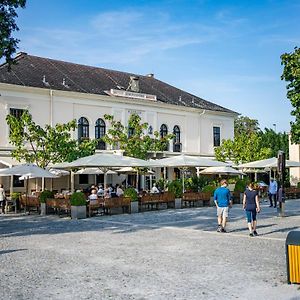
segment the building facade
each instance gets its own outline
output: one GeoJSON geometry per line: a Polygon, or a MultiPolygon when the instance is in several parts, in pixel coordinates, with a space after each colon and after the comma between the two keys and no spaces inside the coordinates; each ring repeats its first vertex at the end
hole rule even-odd
{"type": "MultiPolygon", "coordinates": [[[[9,73],[5,64],[0,67],[0,160],[8,156],[12,148],[9,142],[9,129],[5,120],[8,113],[18,116],[26,109],[30,112],[34,121],[42,126],[47,124],[65,123],[76,118],[79,127],[73,138],[101,138],[110,126],[104,118],[105,114],[113,115],[115,119],[120,121],[125,125],[133,112],[141,116],[142,121],[149,123],[148,132],[150,136],[157,130],[162,136],[168,133],[174,133],[175,137],[162,155],[167,156],[183,153],[208,157],[214,157],[214,147],[220,145],[221,140],[233,138],[234,130],[234,119],[238,116],[235,112],[200,98],[156,79],[152,73],[144,76],[122,72],[87,66],[28,55],[24,53],[19,53],[16,58],[16,64],[9,73]]],[[[109,146],[99,142],[97,151],[110,151],[109,146]]]]}

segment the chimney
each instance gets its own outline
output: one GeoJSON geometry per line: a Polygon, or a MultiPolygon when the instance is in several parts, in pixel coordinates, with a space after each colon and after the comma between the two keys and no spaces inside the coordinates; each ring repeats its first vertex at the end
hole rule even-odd
{"type": "Polygon", "coordinates": [[[128,89],[134,92],[138,92],[137,93],[140,91],[139,86],[139,77],[137,76],[130,76],[130,80],[128,89]]]}

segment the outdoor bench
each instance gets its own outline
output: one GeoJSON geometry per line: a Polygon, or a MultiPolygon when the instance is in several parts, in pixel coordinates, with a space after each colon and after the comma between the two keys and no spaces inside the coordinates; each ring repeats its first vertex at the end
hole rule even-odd
{"type": "Polygon", "coordinates": [[[210,197],[211,195],[209,191],[208,193],[202,192],[190,192],[186,193],[183,193],[182,199],[182,203],[183,207],[187,207],[187,206],[191,207],[196,205],[195,204],[197,201],[200,205],[201,206],[209,206],[210,202],[210,197]]]}
{"type": "Polygon", "coordinates": [[[21,209],[22,208],[24,208],[24,210],[29,212],[33,209],[39,212],[40,208],[40,202],[38,197],[36,196],[25,195],[21,195],[20,200],[21,209]]]}
{"type": "Polygon", "coordinates": [[[94,200],[92,204],[89,202],[87,206],[88,210],[88,214],[90,218],[91,217],[93,213],[94,212],[99,213],[100,210],[103,215],[104,211],[104,199],[102,198],[98,198],[96,203],[94,203],[94,200]]]}
{"type": "Polygon", "coordinates": [[[158,209],[160,204],[166,204],[168,209],[171,205],[174,207],[175,201],[175,196],[173,193],[169,192],[163,192],[165,193],[157,194],[147,194],[142,196],[139,200],[139,204],[141,208],[143,207],[153,209],[153,208],[158,209]]]}
{"type": "Polygon", "coordinates": [[[46,200],[46,212],[53,211],[54,213],[58,213],[58,215],[60,215],[62,211],[63,212],[67,213],[67,215],[70,215],[71,211],[71,206],[70,201],[69,199],[61,198],[49,198],[47,199],[46,200]]]}
{"type": "Polygon", "coordinates": [[[295,199],[300,198],[300,188],[294,187],[290,187],[285,189],[285,197],[288,199],[295,199]]]}
{"type": "Polygon", "coordinates": [[[112,210],[115,209],[119,209],[121,208],[123,213],[128,212],[130,213],[131,209],[131,199],[127,197],[120,196],[120,197],[109,198],[105,198],[104,201],[104,213],[107,214],[112,214],[112,210]]]}

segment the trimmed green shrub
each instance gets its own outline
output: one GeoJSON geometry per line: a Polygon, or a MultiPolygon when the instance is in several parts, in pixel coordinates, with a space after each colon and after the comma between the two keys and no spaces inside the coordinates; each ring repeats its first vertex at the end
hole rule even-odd
{"type": "Polygon", "coordinates": [[[212,183],[213,181],[214,180],[210,177],[205,176],[201,175],[200,177],[194,176],[186,179],[185,182],[185,190],[196,192],[200,191],[203,187],[212,183]]]}
{"type": "Polygon", "coordinates": [[[297,188],[300,188],[300,182],[297,183],[297,188]]]}
{"type": "Polygon", "coordinates": [[[251,181],[247,178],[243,179],[236,180],[238,181],[236,182],[234,191],[237,192],[243,193],[245,191],[247,184],[251,183],[249,182],[251,181]]]}
{"type": "Polygon", "coordinates": [[[216,188],[216,186],[212,185],[207,185],[202,188],[202,192],[206,193],[210,193],[212,197],[212,195],[213,195],[216,188]]]}
{"type": "Polygon", "coordinates": [[[84,193],[80,192],[74,192],[71,196],[70,198],[71,206],[85,206],[86,204],[86,199],[84,193]]]}
{"type": "Polygon", "coordinates": [[[163,179],[165,178],[161,178],[157,180],[156,183],[157,188],[161,191],[165,190],[165,188],[167,185],[167,180],[163,179]]]}
{"type": "Polygon", "coordinates": [[[136,190],[132,187],[125,189],[124,194],[125,197],[129,197],[130,198],[132,202],[138,201],[138,194],[136,190]]]}
{"type": "Polygon", "coordinates": [[[11,199],[14,200],[19,200],[19,199],[21,195],[21,193],[19,192],[13,192],[11,195],[11,199]]]}
{"type": "Polygon", "coordinates": [[[40,199],[40,203],[45,203],[46,201],[46,199],[53,198],[54,198],[54,193],[53,191],[45,190],[41,192],[39,199],[40,199]]]}
{"type": "Polygon", "coordinates": [[[178,179],[174,180],[168,183],[167,187],[169,192],[175,193],[174,194],[176,198],[181,198],[183,193],[183,190],[182,181],[178,179]]]}

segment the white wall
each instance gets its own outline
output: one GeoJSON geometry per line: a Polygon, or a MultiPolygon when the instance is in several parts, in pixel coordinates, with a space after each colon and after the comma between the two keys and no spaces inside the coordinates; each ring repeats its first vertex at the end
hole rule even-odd
{"type": "MultiPolygon", "coordinates": [[[[289,136],[289,158],[290,160],[300,162],[300,145],[298,144],[292,144],[290,134],[289,136]]],[[[300,183],[300,168],[290,168],[290,181],[291,185],[296,186],[299,181],[300,183]]]]}
{"type": "MultiPolygon", "coordinates": [[[[5,119],[10,107],[15,108],[29,109],[35,122],[43,126],[47,123],[65,123],[75,118],[86,117],[90,123],[90,137],[94,138],[94,131],[95,121],[99,118],[104,118],[104,114],[113,114],[117,120],[121,120],[125,123],[132,112],[136,112],[142,117],[142,121],[147,122],[153,127],[153,130],[160,130],[161,124],[166,124],[168,128],[169,133],[172,133],[175,125],[179,126],[181,133],[182,152],[207,156],[214,156],[213,141],[213,126],[219,126],[221,130],[221,139],[233,138],[234,115],[223,113],[199,110],[192,108],[179,107],[152,101],[117,98],[109,96],[94,95],[71,92],[59,91],[52,91],[52,97],[49,90],[45,89],[24,87],[4,84],[0,84],[0,123],[1,127],[0,134],[0,148],[4,149],[9,146],[8,139],[8,128],[5,119]]],[[[75,139],[78,133],[74,133],[75,139]]]]}

